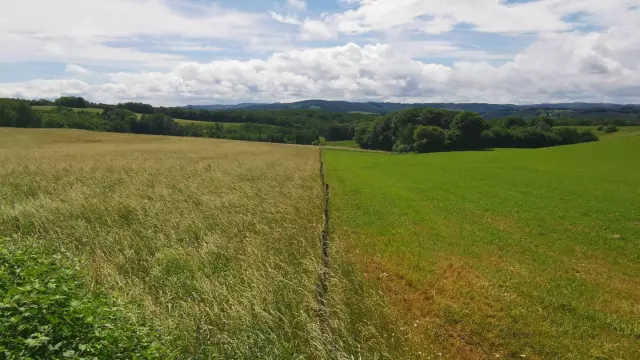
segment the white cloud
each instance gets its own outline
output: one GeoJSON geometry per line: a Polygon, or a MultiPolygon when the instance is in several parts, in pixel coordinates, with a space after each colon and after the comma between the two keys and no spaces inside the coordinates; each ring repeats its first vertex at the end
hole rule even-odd
{"type": "Polygon", "coordinates": [[[112,102],[135,100],[167,105],[174,104],[254,101],[290,101],[312,98],[355,100],[493,102],[527,103],[580,100],[597,101],[640,102],[640,10],[629,8],[639,0],[541,0],[533,2],[507,4],[501,0],[342,0],[348,7],[340,13],[301,19],[292,12],[285,15],[273,12],[257,15],[211,6],[186,5],[183,0],[62,0],[55,3],[23,0],[7,8],[0,19],[0,46],[8,51],[0,52],[0,62],[55,61],[68,65],[67,70],[76,80],[36,80],[19,83],[0,83],[0,96],[37,97],[56,97],[62,94],[82,94],[95,101],[112,102]],[[462,45],[467,41],[460,33],[478,36],[478,32],[505,34],[499,39],[518,39],[518,34],[528,33],[529,46],[523,43],[510,54],[462,45]],[[163,54],[162,51],[221,51],[215,40],[225,40],[225,57],[233,58],[232,48],[242,47],[253,54],[248,60],[220,60],[207,63],[195,62],[185,55],[163,54]],[[113,64],[119,62],[126,71],[106,75],[108,80],[101,83],[87,83],[76,79],[88,74],[76,65],[113,64]],[[297,26],[298,33],[273,33],[266,30],[266,19],[279,29],[292,29],[279,23],[297,26]],[[317,40],[347,45],[317,49],[317,40]],[[461,25],[474,29],[446,34],[461,25]],[[144,52],[132,45],[141,41],[146,45],[144,52]],[[447,63],[436,63],[446,57],[447,63]]]}
{"type": "Polygon", "coordinates": [[[279,22],[284,24],[295,25],[302,25],[302,22],[295,17],[291,16],[287,16],[276,13],[272,11],[269,12],[269,13],[273,19],[279,22]]]}
{"type": "Polygon", "coordinates": [[[56,98],[62,95],[85,95],[91,91],[91,86],[84,82],[77,80],[33,80],[28,82],[16,83],[0,83],[0,97],[21,98],[56,98]]]}
{"type": "Polygon", "coordinates": [[[414,29],[421,29],[428,33],[439,33],[449,31],[459,24],[467,24],[473,27],[476,31],[492,33],[507,33],[511,34],[568,31],[574,26],[564,18],[573,14],[594,15],[595,19],[610,19],[615,22],[629,7],[638,5],[638,0],[542,0],[530,2],[508,4],[503,1],[488,0],[353,0],[347,3],[358,5],[355,9],[351,9],[326,18],[327,24],[346,34],[359,34],[376,31],[386,31],[399,27],[406,27],[414,29]]]}
{"type": "Polygon", "coordinates": [[[66,67],[65,72],[66,72],[72,75],[81,76],[85,76],[91,73],[89,70],[81,66],[73,64],[68,64],[66,67]]]}
{"type": "Polygon", "coordinates": [[[304,40],[328,40],[336,38],[337,34],[330,29],[324,22],[316,20],[305,20],[302,26],[302,34],[301,38],[304,40]]]}
{"type": "Polygon", "coordinates": [[[307,4],[306,0],[287,0],[289,7],[290,7],[295,10],[300,11],[306,10],[307,6],[307,4]]]}
{"type": "MultiPolygon", "coordinates": [[[[127,100],[137,100],[160,104],[206,103],[250,101],[290,101],[313,98],[355,100],[493,102],[517,103],[554,102],[569,100],[639,102],[640,66],[634,61],[640,54],[636,41],[626,41],[624,32],[611,31],[603,34],[594,33],[582,34],[577,32],[545,35],[511,60],[499,66],[483,61],[458,61],[450,66],[413,60],[412,54],[398,51],[395,45],[373,45],[361,46],[351,43],[341,47],[286,51],[274,54],[266,59],[215,61],[207,64],[192,62],[184,63],[167,72],[112,73],[107,84],[87,85],[81,82],[32,82],[25,84],[0,84],[0,94],[36,97],[46,94],[60,95],[54,91],[83,92],[92,100],[113,102],[127,100]]],[[[456,52],[456,47],[443,43],[433,43],[433,48],[456,52]]]]}
{"type": "Polygon", "coordinates": [[[169,67],[185,60],[182,56],[160,53],[177,49],[167,48],[152,52],[142,51],[131,45],[138,41],[144,42],[156,38],[165,39],[173,37],[183,39],[222,39],[241,42],[258,37],[270,36],[266,22],[268,18],[265,14],[253,14],[225,8],[215,5],[196,5],[184,0],[65,0],[57,1],[21,0],[3,8],[3,17],[0,23],[0,47],[11,51],[1,51],[0,62],[40,61],[85,62],[99,63],[130,62],[156,67],[169,67]]]}

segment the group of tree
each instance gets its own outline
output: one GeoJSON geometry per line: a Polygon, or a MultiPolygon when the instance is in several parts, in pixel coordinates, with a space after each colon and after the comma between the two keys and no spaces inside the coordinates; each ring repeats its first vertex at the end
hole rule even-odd
{"type": "MultiPolygon", "coordinates": [[[[74,108],[97,108],[105,110],[116,108],[130,111],[139,114],[147,115],[162,114],[167,115],[175,119],[214,123],[253,124],[269,125],[287,129],[279,131],[284,136],[282,142],[292,141],[293,138],[307,138],[311,133],[315,134],[315,141],[322,137],[329,141],[353,140],[356,128],[359,124],[370,122],[376,116],[364,114],[337,113],[314,109],[266,110],[210,110],[186,107],[155,107],[149,104],[130,102],[113,105],[88,102],[82,98],[64,97],[55,101],[43,100],[29,100],[30,104],[36,106],[55,106],[62,103],[67,104],[62,106],[74,108]],[[81,103],[85,106],[72,106],[81,103]]],[[[273,128],[262,127],[263,131],[259,134],[251,135],[269,138],[274,137],[273,128]],[[270,134],[262,134],[267,131],[270,134]]],[[[241,133],[237,130],[230,130],[228,136],[246,137],[246,130],[241,133]]],[[[197,131],[201,134],[205,134],[211,131],[197,131]]],[[[280,135],[274,138],[281,139],[280,135]]]]}
{"type": "MultiPolygon", "coordinates": [[[[183,124],[175,121],[173,117],[161,112],[154,111],[149,114],[134,113],[121,105],[104,107],[102,112],[83,110],[87,108],[73,108],[53,105],[42,101],[39,106],[55,106],[51,108],[34,109],[27,101],[10,99],[0,99],[0,126],[7,127],[40,128],[68,128],[110,132],[201,137],[284,143],[311,144],[319,139],[319,134],[312,129],[301,127],[288,127],[246,122],[241,124],[203,123],[191,123],[183,124]]],[[[338,124],[334,127],[329,125],[328,131],[335,132],[339,136],[345,125],[338,124]]],[[[61,103],[68,103],[79,104],[78,100],[65,99],[59,99],[61,103]]]]}
{"type": "Polygon", "coordinates": [[[361,148],[377,150],[401,152],[428,152],[506,147],[517,148],[536,148],[595,141],[599,138],[587,130],[581,131],[570,128],[554,128],[553,118],[541,117],[529,121],[519,118],[507,118],[491,127],[479,114],[468,111],[455,111],[443,109],[426,108],[404,110],[381,117],[368,125],[360,127],[356,130],[355,140],[361,148]]]}
{"type": "MultiPolygon", "coordinates": [[[[545,115],[531,118],[513,116],[486,121],[479,113],[441,108],[411,108],[381,116],[366,114],[337,113],[311,109],[265,110],[211,110],[187,107],[155,107],[148,104],[131,102],[114,105],[92,103],[82,98],[65,96],[54,101],[46,100],[33,100],[27,101],[8,99],[0,100],[0,126],[66,128],[74,128],[101,131],[218,138],[285,143],[310,144],[318,143],[321,138],[331,141],[349,140],[354,139],[364,149],[404,152],[427,152],[501,147],[534,148],[578,143],[599,140],[592,132],[561,127],[567,119],[545,115]],[[103,113],[94,112],[87,108],[101,108],[103,113]],[[34,110],[30,105],[48,107],[34,110]],[[173,119],[198,121],[191,123],[173,119]]],[[[613,121],[597,129],[606,132],[618,131],[613,121]]],[[[630,113],[635,109],[624,109],[630,113]]]]}

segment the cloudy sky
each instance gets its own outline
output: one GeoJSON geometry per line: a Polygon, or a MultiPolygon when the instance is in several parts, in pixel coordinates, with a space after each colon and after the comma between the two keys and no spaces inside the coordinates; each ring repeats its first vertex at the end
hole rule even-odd
{"type": "Polygon", "coordinates": [[[1,0],[0,25],[0,97],[55,98],[62,94],[84,96],[92,101],[107,102],[135,101],[171,105],[288,101],[315,99],[366,101],[531,103],[572,101],[640,103],[640,0],[216,0],[1,0]]]}

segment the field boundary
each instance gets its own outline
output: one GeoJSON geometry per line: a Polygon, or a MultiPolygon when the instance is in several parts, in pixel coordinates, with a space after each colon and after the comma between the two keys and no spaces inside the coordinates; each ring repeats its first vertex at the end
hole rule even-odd
{"type": "Polygon", "coordinates": [[[330,219],[329,210],[329,185],[326,181],[324,159],[324,150],[322,146],[319,153],[320,167],[320,176],[322,185],[324,206],[323,217],[323,227],[321,235],[322,260],[323,262],[322,267],[320,271],[318,285],[318,296],[321,318],[326,325],[327,323],[327,305],[326,301],[328,290],[328,282],[330,267],[329,244],[329,223],[330,219]]]}

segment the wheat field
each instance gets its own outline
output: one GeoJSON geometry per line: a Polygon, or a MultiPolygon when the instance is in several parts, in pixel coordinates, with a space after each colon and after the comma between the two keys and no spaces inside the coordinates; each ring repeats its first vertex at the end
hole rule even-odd
{"type": "Polygon", "coordinates": [[[319,176],[318,148],[202,139],[110,134],[68,130],[0,129],[0,235],[17,242],[32,243],[71,252],[84,261],[86,275],[95,289],[105,290],[131,310],[131,316],[152,326],[179,358],[371,358],[394,357],[405,352],[398,331],[393,328],[378,292],[361,281],[336,244],[333,249],[328,316],[324,319],[318,315],[317,285],[321,262],[322,192],[319,176]]]}

